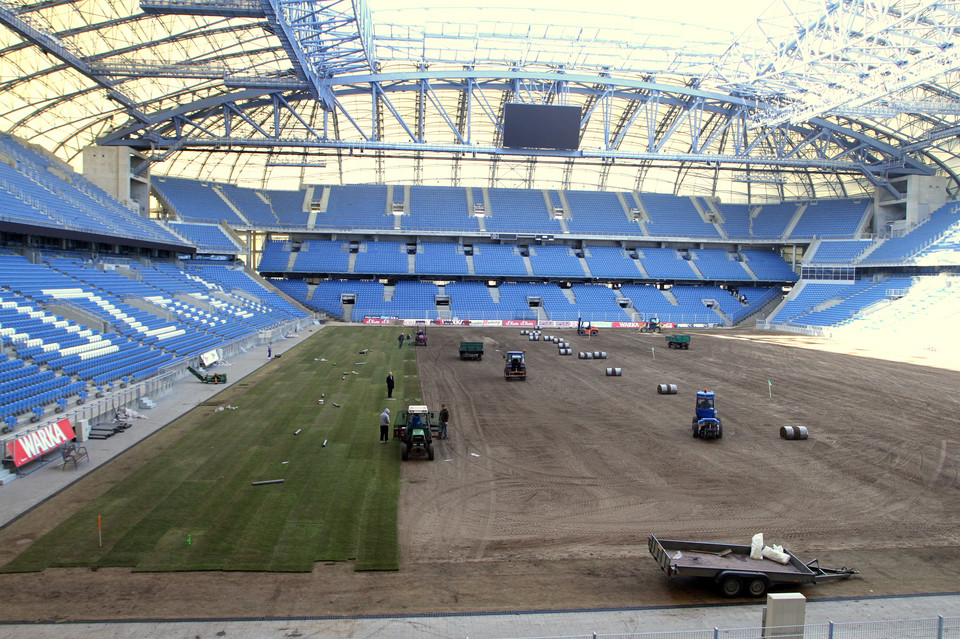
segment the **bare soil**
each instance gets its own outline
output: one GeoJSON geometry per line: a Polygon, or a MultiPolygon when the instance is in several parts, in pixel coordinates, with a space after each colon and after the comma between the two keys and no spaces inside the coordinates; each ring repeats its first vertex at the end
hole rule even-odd
{"type": "MultiPolygon", "coordinates": [[[[450,438],[436,443],[437,459],[405,461],[400,501],[401,570],[389,573],[357,573],[349,563],[319,564],[311,574],[241,573],[133,573],[128,570],[51,569],[37,574],[0,575],[4,599],[0,620],[118,619],[427,613],[693,604],[721,601],[711,584],[666,578],[647,551],[648,535],[747,544],[756,531],[807,560],[818,558],[823,566],[858,568],[860,577],[802,589],[809,598],[957,591],[960,579],[960,501],[957,496],[960,467],[960,372],[854,354],[823,340],[748,330],[692,333],[690,351],[669,350],[662,336],[611,330],[589,339],[566,329],[552,332],[570,343],[575,355],[559,357],[555,343],[531,342],[516,329],[431,328],[428,347],[417,347],[423,401],[436,410],[443,401],[451,410],[450,438]],[[722,440],[704,441],[690,437],[695,393],[700,387],[714,390],[725,430],[722,440]],[[502,352],[527,349],[528,381],[504,381],[502,352]],[[460,340],[485,342],[483,361],[459,361],[460,340]],[[808,441],[785,441],[778,435],[782,425],[806,425],[808,441]],[[607,360],[579,360],[578,351],[606,351],[607,360]],[[678,395],[657,395],[659,383],[677,384],[678,395]],[[623,377],[606,377],[606,367],[622,367],[623,377]]],[[[68,515],[77,504],[120,480],[148,454],[134,449],[0,531],[0,562],[5,562],[68,515]]]]}

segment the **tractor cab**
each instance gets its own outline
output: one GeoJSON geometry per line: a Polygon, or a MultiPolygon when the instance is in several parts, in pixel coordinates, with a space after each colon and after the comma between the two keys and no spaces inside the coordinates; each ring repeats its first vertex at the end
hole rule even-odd
{"type": "Polygon", "coordinates": [[[510,379],[515,378],[522,379],[526,379],[526,365],[524,359],[525,351],[510,351],[504,356],[505,360],[504,375],[505,379],[510,379]]]}
{"type": "Polygon", "coordinates": [[[695,414],[692,423],[693,437],[705,439],[722,437],[722,425],[715,406],[715,393],[705,389],[697,392],[695,414]]]}
{"type": "Polygon", "coordinates": [[[715,396],[714,392],[705,389],[697,392],[696,414],[698,418],[716,418],[717,412],[715,406],[715,396]]]}
{"type": "Polygon", "coordinates": [[[394,426],[394,438],[401,440],[401,458],[406,460],[411,452],[427,454],[428,459],[432,460],[434,456],[432,445],[432,440],[440,436],[440,426],[434,413],[430,411],[426,405],[410,405],[407,410],[400,413],[394,426]]]}

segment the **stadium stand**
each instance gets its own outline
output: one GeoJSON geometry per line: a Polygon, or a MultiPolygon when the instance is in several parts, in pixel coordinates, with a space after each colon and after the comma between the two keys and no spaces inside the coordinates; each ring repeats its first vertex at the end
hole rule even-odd
{"type": "Polygon", "coordinates": [[[244,227],[248,224],[238,216],[223,197],[217,191],[218,185],[211,183],[172,177],[155,177],[152,182],[154,190],[169,204],[180,220],[190,222],[211,223],[215,224],[224,221],[234,227],[244,227]]]}
{"type": "Polygon", "coordinates": [[[789,240],[821,238],[840,239],[853,239],[872,203],[864,200],[846,200],[824,200],[805,203],[805,207],[799,220],[789,235],[789,240]]]}
{"type": "Polygon", "coordinates": [[[194,223],[169,222],[170,228],[179,235],[195,245],[200,252],[207,253],[236,255],[240,252],[240,248],[227,233],[225,233],[219,225],[194,223]]]}

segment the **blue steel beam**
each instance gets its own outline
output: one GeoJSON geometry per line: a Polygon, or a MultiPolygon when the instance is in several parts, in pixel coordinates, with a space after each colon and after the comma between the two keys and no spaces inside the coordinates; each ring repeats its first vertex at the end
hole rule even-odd
{"type": "Polygon", "coordinates": [[[132,117],[142,122],[146,122],[146,118],[138,104],[132,99],[120,92],[116,87],[117,83],[96,73],[84,59],[70,50],[60,38],[31,24],[16,13],[5,3],[0,3],[0,23],[6,26],[25,40],[35,45],[43,51],[57,58],[106,90],[109,98],[122,105],[132,117]]]}
{"type": "MultiPolygon", "coordinates": [[[[284,108],[295,116],[290,124],[310,131],[305,138],[302,131],[256,131],[259,136],[237,143],[240,136],[222,133],[191,138],[184,148],[223,145],[225,139],[242,146],[281,146],[353,149],[358,148],[405,151],[412,149],[434,153],[499,153],[503,155],[616,158],[621,159],[661,159],[677,156],[684,162],[723,162],[779,163],[817,168],[843,166],[849,169],[878,170],[891,166],[901,166],[910,171],[930,174],[930,169],[895,146],[828,119],[816,119],[802,125],[757,128],[748,127],[747,119],[753,105],[748,101],[688,87],[601,77],[576,76],[576,82],[565,82],[565,92],[569,95],[595,96],[594,105],[615,99],[640,101],[640,105],[603,149],[584,153],[504,150],[499,147],[469,144],[469,132],[459,130],[438,94],[444,91],[469,92],[479,100],[466,103],[466,109],[481,108],[498,129],[503,123],[482,92],[511,91],[519,72],[450,71],[457,77],[442,77],[431,83],[429,72],[400,75],[362,76],[366,83],[353,76],[336,80],[333,109],[353,125],[363,139],[359,141],[330,139],[309,125],[310,118],[301,116],[293,105],[309,98],[304,92],[284,94],[284,108]],[[400,110],[387,96],[416,90],[455,134],[457,145],[421,144],[417,125],[405,123],[400,110]],[[339,96],[365,95],[387,107],[411,142],[376,140],[346,108],[339,96]],[[647,148],[642,152],[618,149],[627,131],[644,114],[649,127],[647,148]],[[682,154],[664,152],[665,144],[686,125],[694,131],[695,142],[682,154]],[[660,106],[672,108],[668,122],[662,121],[660,106]],[[713,146],[726,133],[731,139],[717,151],[713,146]],[[705,132],[708,121],[713,130],[705,132]]],[[[162,147],[179,142],[173,121],[210,122],[210,130],[224,131],[215,119],[224,117],[223,104],[232,103],[231,113],[276,108],[274,97],[280,92],[254,88],[240,94],[225,94],[152,116],[147,126],[133,125],[102,138],[99,143],[162,147]]],[[[606,130],[615,114],[602,107],[606,130]]]]}

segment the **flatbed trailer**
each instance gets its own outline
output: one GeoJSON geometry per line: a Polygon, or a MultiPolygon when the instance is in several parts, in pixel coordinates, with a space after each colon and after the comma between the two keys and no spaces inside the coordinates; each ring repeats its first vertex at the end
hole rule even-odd
{"type": "Polygon", "coordinates": [[[651,535],[648,541],[649,551],[669,578],[683,576],[706,578],[715,582],[724,596],[735,597],[743,593],[756,597],[764,596],[771,585],[796,585],[811,584],[848,578],[859,572],[847,568],[833,569],[819,567],[817,559],[805,563],[787,550],[782,551],[789,556],[789,563],[783,564],[767,559],[755,560],[750,558],[751,546],[708,542],[667,540],[651,535]]]}

